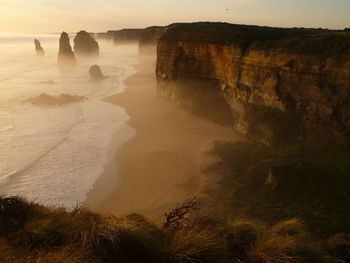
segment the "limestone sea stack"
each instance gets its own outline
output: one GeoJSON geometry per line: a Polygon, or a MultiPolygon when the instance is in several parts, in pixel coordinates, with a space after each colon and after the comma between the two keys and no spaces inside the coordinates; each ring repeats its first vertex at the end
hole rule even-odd
{"type": "Polygon", "coordinates": [[[37,56],[43,56],[45,55],[44,50],[41,46],[41,44],[39,40],[38,39],[34,39],[34,41],[36,53],[37,56]]]}
{"type": "Polygon", "coordinates": [[[99,45],[97,41],[88,33],[85,31],[82,31],[78,32],[74,40],[74,51],[76,55],[93,56],[98,56],[99,54],[99,45]]]}
{"type": "Polygon", "coordinates": [[[70,44],[70,40],[68,35],[66,32],[62,32],[59,42],[58,65],[70,65],[75,64],[75,56],[73,52],[70,44]]]}
{"type": "Polygon", "coordinates": [[[103,74],[100,67],[98,65],[94,65],[90,67],[89,73],[91,77],[91,80],[94,81],[98,81],[103,79],[106,78],[103,74]]]}

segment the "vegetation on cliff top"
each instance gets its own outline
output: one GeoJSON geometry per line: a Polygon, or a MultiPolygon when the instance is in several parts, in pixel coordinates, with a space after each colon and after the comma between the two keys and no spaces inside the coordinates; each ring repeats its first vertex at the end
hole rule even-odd
{"type": "Polygon", "coordinates": [[[212,44],[231,45],[236,45],[244,49],[252,45],[257,48],[279,48],[286,52],[294,52],[312,54],[327,54],[331,55],[336,54],[350,54],[350,32],[342,30],[313,29],[305,28],[283,28],[242,25],[223,23],[199,22],[201,23],[178,23],[168,26],[168,30],[162,35],[161,40],[167,41],[191,42],[212,44]]]}
{"type": "Polygon", "coordinates": [[[190,201],[168,213],[166,224],[159,226],[136,214],[125,217],[117,217],[97,214],[82,208],[77,208],[70,212],[59,208],[49,208],[14,197],[0,197],[0,254],[1,262],[11,263],[32,262],[54,263],[97,262],[172,262],[176,263],[191,262],[244,262],[257,263],[264,262],[269,263],[286,262],[337,262],[335,258],[349,260],[349,236],[344,234],[335,236],[323,243],[315,242],[306,230],[303,224],[298,219],[291,219],[269,226],[249,220],[236,219],[224,220],[193,219],[191,215],[191,209],[195,208],[195,202],[190,201]]]}

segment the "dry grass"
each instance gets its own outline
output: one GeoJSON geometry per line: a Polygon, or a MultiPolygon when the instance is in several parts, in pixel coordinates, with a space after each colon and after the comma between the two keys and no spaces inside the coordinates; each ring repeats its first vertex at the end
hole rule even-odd
{"type": "Polygon", "coordinates": [[[78,208],[71,212],[61,209],[44,207],[24,200],[17,197],[0,197],[0,220],[1,224],[0,245],[0,262],[15,263],[94,263],[110,262],[131,263],[137,262],[150,263],[164,262],[175,263],[189,263],[193,262],[214,263],[246,262],[251,263],[312,263],[333,262],[329,256],[344,258],[344,251],[350,247],[348,241],[343,234],[332,238],[326,242],[329,255],[323,255],[319,245],[312,240],[304,225],[298,219],[290,219],[271,226],[262,223],[244,219],[224,220],[192,219],[194,224],[188,225],[181,225],[171,231],[167,228],[155,225],[142,216],[135,214],[125,217],[119,217],[97,214],[82,208],[78,208]]]}
{"type": "Polygon", "coordinates": [[[224,244],[220,240],[215,230],[208,227],[197,226],[190,229],[186,229],[178,230],[171,239],[169,245],[169,249],[171,254],[175,255],[175,262],[183,263],[188,262],[225,262],[226,253],[224,249],[224,244]]]}
{"type": "Polygon", "coordinates": [[[327,252],[331,255],[335,257],[339,258],[345,261],[346,262],[350,262],[350,234],[343,233],[339,233],[327,239],[324,243],[324,247],[327,252]]]}
{"type": "Polygon", "coordinates": [[[262,223],[250,220],[244,219],[237,219],[233,220],[229,220],[226,224],[223,225],[222,234],[225,244],[226,248],[229,252],[231,257],[240,260],[245,260],[248,254],[254,246],[255,247],[259,239],[261,239],[263,235],[266,230],[266,228],[262,223]]]}

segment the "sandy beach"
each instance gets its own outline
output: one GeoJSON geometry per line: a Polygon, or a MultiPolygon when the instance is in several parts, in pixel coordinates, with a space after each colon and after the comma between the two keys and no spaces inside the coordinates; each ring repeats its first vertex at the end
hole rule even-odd
{"type": "Polygon", "coordinates": [[[156,93],[156,81],[153,67],[146,67],[136,66],[139,71],[125,82],[127,88],[124,93],[109,97],[104,100],[125,108],[130,118],[128,124],[136,131],[136,135],[120,148],[118,152],[111,153],[113,160],[106,165],[105,171],[94,186],[93,190],[89,193],[86,205],[95,211],[120,215],[136,212],[151,216],[158,216],[187,199],[200,195],[201,190],[216,179],[210,178],[203,171],[213,159],[207,153],[215,140],[232,140],[235,136],[230,128],[221,126],[199,117],[193,115],[158,97],[156,93]]]}

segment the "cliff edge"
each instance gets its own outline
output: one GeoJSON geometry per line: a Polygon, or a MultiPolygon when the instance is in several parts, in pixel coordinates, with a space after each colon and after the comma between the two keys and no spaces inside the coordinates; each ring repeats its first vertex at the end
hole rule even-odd
{"type": "Polygon", "coordinates": [[[227,24],[223,23],[194,23],[190,24],[171,24],[158,41],[156,70],[159,94],[198,114],[232,126],[247,136],[268,143],[301,141],[308,144],[345,144],[349,141],[350,112],[350,33],[345,31],[335,31],[316,29],[293,28],[289,29],[227,24]]]}
{"type": "Polygon", "coordinates": [[[125,44],[138,43],[143,33],[144,29],[121,29],[123,30],[113,31],[111,32],[113,40],[115,45],[125,44]]]}

